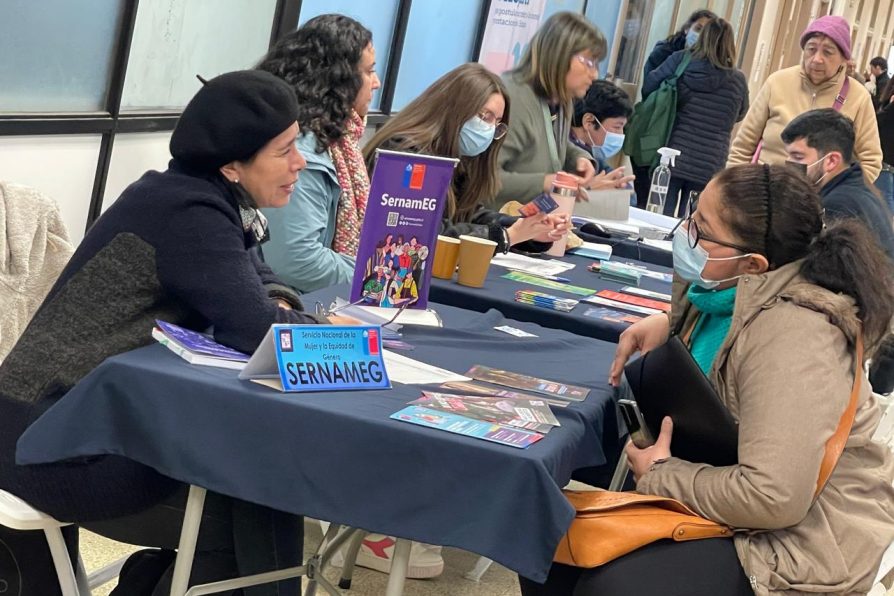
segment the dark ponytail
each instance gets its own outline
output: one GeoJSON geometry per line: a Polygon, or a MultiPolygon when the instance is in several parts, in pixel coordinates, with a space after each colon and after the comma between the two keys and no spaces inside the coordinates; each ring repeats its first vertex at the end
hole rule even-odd
{"type": "Polygon", "coordinates": [[[808,281],[833,292],[847,294],[855,300],[862,323],[866,344],[871,346],[887,334],[894,311],[894,268],[870,231],[861,222],[851,219],[835,220],[824,230],[822,205],[816,191],[803,175],[786,166],[747,164],[724,169],[713,180],[718,187],[725,219],[739,243],[768,258],[771,270],[804,258],[801,273],[808,281]]]}
{"type": "Polygon", "coordinates": [[[801,273],[808,281],[832,291],[849,295],[855,300],[863,326],[864,337],[867,345],[874,345],[888,333],[894,310],[894,289],[891,263],[873,235],[863,223],[851,218],[840,218],[832,222],[819,236],[811,246],[802,266],[801,273]]]}

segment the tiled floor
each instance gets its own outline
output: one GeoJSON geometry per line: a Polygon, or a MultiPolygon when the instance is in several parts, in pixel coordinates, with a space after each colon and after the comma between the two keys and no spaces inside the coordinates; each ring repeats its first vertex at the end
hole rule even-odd
{"type": "MultiPolygon", "coordinates": [[[[407,580],[404,596],[519,596],[516,574],[494,563],[482,577],[478,584],[462,576],[473,567],[477,559],[477,555],[454,549],[444,549],[445,571],[440,577],[427,580],[407,580]]],[[[111,541],[86,531],[81,530],[81,550],[88,573],[134,552],[137,548],[111,541]]],[[[352,589],[346,592],[346,596],[379,596],[384,593],[387,580],[387,575],[357,567],[354,574],[352,589]]],[[[308,522],[305,526],[305,553],[314,553],[322,538],[318,522],[308,522]]],[[[113,582],[94,590],[93,596],[107,596],[114,586],[113,582]]],[[[327,571],[326,575],[336,586],[340,569],[327,571]]]]}

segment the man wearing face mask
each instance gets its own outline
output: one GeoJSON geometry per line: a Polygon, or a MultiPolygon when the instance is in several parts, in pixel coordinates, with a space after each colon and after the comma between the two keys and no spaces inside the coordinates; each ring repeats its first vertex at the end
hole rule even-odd
{"type": "Polygon", "coordinates": [[[830,107],[806,112],[790,122],[781,135],[788,158],[787,163],[803,171],[809,180],[818,187],[825,211],[826,217],[852,217],[860,220],[871,230],[890,257],[894,260],[894,233],[892,229],[892,216],[884,203],[866,183],[864,173],[860,163],[854,159],[855,131],[853,121],[830,107]]]}
{"type": "Polygon", "coordinates": [[[595,165],[596,176],[588,187],[593,190],[602,190],[628,187],[634,176],[625,176],[622,167],[612,170],[606,161],[621,150],[624,142],[624,128],[633,110],[632,104],[626,93],[609,81],[597,80],[592,84],[584,98],[575,101],[570,137],[572,143],[590,154],[595,165]]]}

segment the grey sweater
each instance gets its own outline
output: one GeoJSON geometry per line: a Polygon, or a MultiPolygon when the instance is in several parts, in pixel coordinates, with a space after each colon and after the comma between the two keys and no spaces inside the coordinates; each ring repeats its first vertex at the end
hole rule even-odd
{"type": "Polygon", "coordinates": [[[571,114],[567,114],[560,108],[555,122],[549,124],[543,112],[549,113],[546,100],[538,96],[530,85],[518,82],[510,74],[503,78],[509,95],[510,111],[509,129],[498,158],[502,187],[492,205],[496,208],[511,200],[527,203],[543,192],[544,177],[560,170],[575,174],[577,158],[590,159],[590,155],[570,143],[571,114]],[[555,141],[556,152],[552,151],[547,135],[551,135],[555,141]]]}

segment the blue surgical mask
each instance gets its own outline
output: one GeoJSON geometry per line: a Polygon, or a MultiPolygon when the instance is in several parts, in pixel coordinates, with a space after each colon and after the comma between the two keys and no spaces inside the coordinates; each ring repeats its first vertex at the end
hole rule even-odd
{"type": "Polygon", "coordinates": [[[741,275],[719,280],[711,280],[703,278],[702,274],[705,267],[709,261],[733,260],[749,256],[753,253],[744,254],[732,257],[718,258],[711,258],[706,250],[698,244],[693,248],[689,246],[687,231],[681,227],[674,235],[672,244],[673,252],[673,269],[683,280],[705,289],[712,289],[725,282],[737,279],[741,275]]]}
{"type": "Polygon", "coordinates": [[[594,158],[604,160],[615,155],[622,149],[626,135],[608,131],[597,118],[596,121],[604,130],[605,138],[602,146],[596,145],[589,130],[587,130],[587,134],[590,141],[590,151],[594,158]]]}
{"type": "Polygon", "coordinates": [[[694,30],[693,28],[690,28],[686,35],[686,39],[685,46],[686,48],[690,48],[695,45],[696,41],[697,41],[699,36],[699,32],[694,30]]]}
{"type": "Polygon", "coordinates": [[[476,115],[467,121],[463,126],[460,132],[460,156],[473,157],[479,155],[488,149],[494,138],[496,127],[486,122],[476,115]]]}

